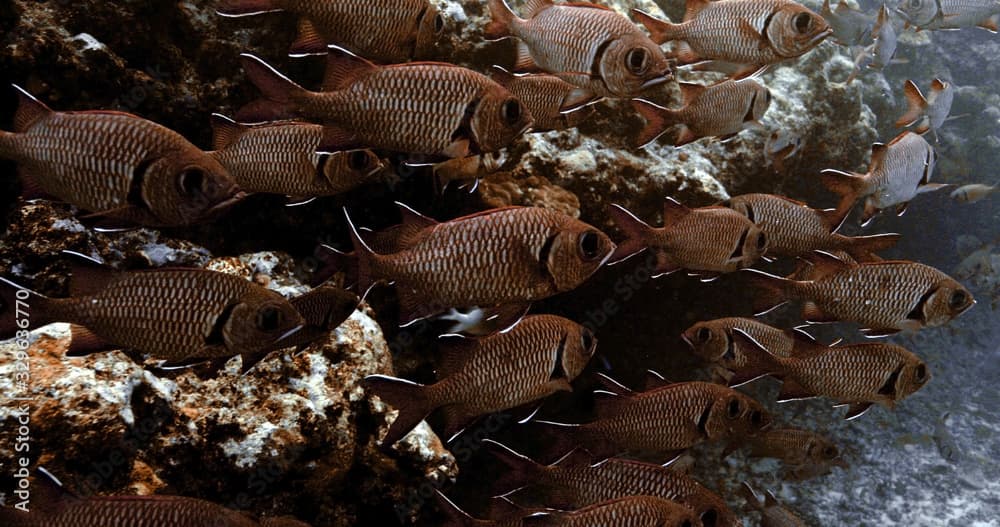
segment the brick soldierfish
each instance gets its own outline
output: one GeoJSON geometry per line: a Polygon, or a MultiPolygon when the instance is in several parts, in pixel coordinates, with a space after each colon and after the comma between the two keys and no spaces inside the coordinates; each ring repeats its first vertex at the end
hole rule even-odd
{"type": "Polygon", "coordinates": [[[834,209],[822,210],[810,208],[805,204],[782,196],[770,194],[746,194],[732,197],[721,204],[744,215],[762,229],[768,240],[767,256],[796,257],[818,250],[830,252],[844,250],[857,260],[868,260],[872,254],[894,246],[900,237],[897,233],[858,237],[848,237],[836,233],[843,221],[847,211],[834,209]]]}
{"type": "Polygon", "coordinates": [[[895,206],[897,214],[903,214],[912,199],[921,193],[940,189],[947,185],[929,183],[938,156],[933,147],[919,135],[905,130],[887,145],[879,143],[873,144],[869,171],[864,174],[828,169],[822,171],[822,180],[825,186],[842,197],[837,210],[846,211],[858,200],[864,198],[863,225],[884,209],[895,206]]]}
{"type": "Polygon", "coordinates": [[[585,450],[578,448],[551,465],[541,465],[497,442],[487,439],[483,444],[506,468],[495,481],[491,490],[500,492],[515,503],[571,510],[614,499],[635,495],[650,495],[670,500],[690,508],[706,527],[735,527],[740,523],[722,498],[690,477],[660,465],[617,458],[612,458],[594,464],[585,450]]]}
{"type": "Polygon", "coordinates": [[[803,300],[802,317],[811,322],[852,321],[862,325],[870,336],[888,335],[903,330],[913,331],[925,327],[941,326],[963,313],[975,303],[972,294],[963,286],[937,269],[911,261],[884,261],[852,265],[832,257],[816,253],[808,257],[812,263],[811,280],[803,281],[789,280],[750,269],[752,284],[758,287],[754,301],[754,308],[760,315],[790,300],[803,300]]]}
{"type": "MultiPolygon", "coordinates": [[[[261,358],[261,350],[271,349],[303,327],[303,318],[291,304],[278,294],[238,276],[200,269],[160,269],[140,271],[117,271],[101,267],[76,265],[72,273],[69,298],[53,299],[27,291],[31,317],[29,329],[57,322],[73,323],[73,335],[67,356],[80,356],[109,349],[124,348],[165,360],[170,364],[183,364],[242,355],[244,372],[261,358]]],[[[25,290],[3,278],[2,282],[3,309],[0,313],[0,338],[12,337],[17,329],[14,298],[23,298],[25,290]]]]}
{"type": "Polygon", "coordinates": [[[998,29],[998,18],[1000,18],[1000,1],[994,0],[904,0],[898,4],[896,11],[910,24],[920,29],[956,29],[977,26],[995,33],[998,29]]]}
{"type": "Polygon", "coordinates": [[[446,22],[434,3],[427,0],[347,0],[325,1],[287,0],[220,0],[216,10],[222,16],[239,17],[277,11],[287,11],[300,16],[298,39],[291,45],[290,55],[326,54],[327,44],[335,44],[374,61],[382,63],[399,63],[428,56],[434,44],[445,30],[446,22]]]}
{"type": "Polygon", "coordinates": [[[681,124],[681,130],[674,144],[678,147],[703,137],[718,136],[724,140],[734,137],[741,131],[750,127],[761,127],[760,121],[770,104],[772,96],[769,90],[751,77],[738,80],[727,80],[708,86],[690,83],[679,83],[683,98],[683,105],[676,109],[669,109],[641,99],[633,99],[632,105],[647,121],[646,127],[639,134],[637,144],[644,146],[655,140],[674,124],[681,124]]]}
{"type": "Polygon", "coordinates": [[[908,110],[894,123],[898,127],[904,127],[919,123],[915,130],[918,134],[923,134],[930,130],[936,135],[938,130],[948,118],[954,98],[954,85],[936,78],[931,81],[931,93],[926,99],[912,80],[907,80],[904,86],[904,94],[908,104],[908,110]]]}
{"type": "Polygon", "coordinates": [[[144,496],[133,495],[80,497],[68,491],[47,471],[41,468],[31,487],[31,501],[29,513],[10,507],[0,507],[0,525],[7,527],[138,527],[147,525],[161,527],[202,527],[208,525],[215,527],[308,527],[308,525],[288,518],[270,518],[259,521],[243,512],[230,509],[204,500],[181,496],[154,495],[144,496]]]}
{"type": "Polygon", "coordinates": [[[684,450],[704,441],[737,441],[747,435],[751,435],[770,424],[771,418],[759,403],[746,395],[725,386],[703,382],[665,383],[643,392],[635,392],[600,374],[605,390],[597,391],[595,405],[597,420],[583,424],[564,424],[541,421],[536,423],[546,426],[555,453],[563,454],[577,447],[585,448],[597,459],[604,459],[621,453],[653,455],[672,459],[684,450]]]}
{"type": "Polygon", "coordinates": [[[842,457],[840,449],[831,441],[822,435],[812,431],[793,428],[772,428],[749,438],[746,442],[749,457],[762,457],[779,459],[783,462],[785,475],[797,479],[807,479],[799,476],[811,476],[828,473],[832,466],[849,467],[842,457]]]}
{"type": "Polygon", "coordinates": [[[632,10],[635,15],[650,31],[654,42],[680,41],[675,53],[682,63],[692,63],[704,60],[715,60],[750,66],[749,71],[767,65],[798,57],[811,50],[833,32],[824,18],[792,0],[728,0],[712,2],[708,0],[688,0],[684,21],[678,24],[662,21],[638,10],[632,10]]]}
{"type": "Polygon", "coordinates": [[[809,352],[793,357],[780,357],[769,353],[744,334],[737,330],[737,338],[745,341],[749,362],[744,372],[747,377],[757,377],[763,374],[770,374],[782,379],[783,384],[777,400],[786,401],[821,396],[833,399],[840,405],[849,405],[846,419],[853,419],[864,413],[873,404],[880,404],[890,408],[925,385],[930,377],[927,365],[918,357],[901,346],[884,343],[872,343],[829,346],[817,345],[809,352]]]}
{"type": "Polygon", "coordinates": [[[532,0],[526,4],[525,18],[518,17],[503,0],[489,0],[488,4],[492,20],[485,30],[486,38],[496,40],[511,37],[519,39],[518,55],[514,71],[543,70],[558,76],[564,80],[601,96],[623,98],[636,96],[648,88],[662,83],[672,78],[671,65],[658,45],[653,42],[629,19],[606,7],[588,3],[556,4],[550,0],[532,0]]]}
{"type": "Polygon", "coordinates": [[[863,44],[871,38],[874,24],[874,18],[857,9],[851,8],[846,1],[840,0],[836,9],[831,9],[830,0],[824,0],[821,10],[821,14],[833,30],[833,36],[837,43],[846,46],[854,46],[863,44]]]}
{"type": "Polygon", "coordinates": [[[619,245],[609,260],[616,263],[648,249],[657,255],[656,277],[682,269],[708,277],[730,272],[753,265],[765,252],[768,244],[766,236],[760,228],[744,216],[728,208],[716,206],[691,209],[668,197],[664,206],[663,220],[664,228],[654,228],[643,222],[622,207],[614,204],[610,210],[611,217],[626,236],[626,240],[619,245]]]}
{"type": "Polygon", "coordinates": [[[401,322],[408,322],[445,311],[452,307],[484,307],[508,304],[525,304],[574,289],[601,267],[616,247],[606,235],[592,226],[553,210],[533,207],[510,207],[490,210],[440,223],[404,207],[404,223],[418,226],[402,230],[406,237],[401,249],[391,254],[377,254],[360,235],[353,231],[358,267],[358,291],[367,291],[376,280],[394,281],[399,298],[401,322]]]}
{"type": "Polygon", "coordinates": [[[223,166],[178,134],[153,122],[126,113],[102,111],[62,112],[53,111],[16,85],[21,101],[14,117],[14,133],[0,131],[0,157],[14,160],[22,177],[27,197],[52,196],[92,213],[110,225],[140,225],[158,227],[189,225],[212,217],[244,196],[223,166]]]}
{"type": "Polygon", "coordinates": [[[550,74],[513,74],[495,65],[491,78],[509,90],[512,94],[523,102],[534,118],[532,132],[540,132],[565,129],[575,127],[592,114],[594,110],[588,106],[598,101],[600,97],[583,88],[578,87],[550,74]]]}
{"type": "Polygon", "coordinates": [[[212,114],[215,151],[210,152],[229,172],[243,190],[249,193],[287,194],[294,201],[304,201],[315,197],[335,195],[354,189],[367,181],[383,167],[381,160],[368,149],[330,153],[323,143],[324,130],[323,126],[297,122],[290,122],[251,126],[240,125],[222,115],[212,114]]]}
{"type": "Polygon", "coordinates": [[[748,483],[742,482],[741,492],[747,501],[748,506],[753,510],[761,512],[761,527],[806,527],[807,524],[796,515],[788,509],[779,504],[772,492],[766,491],[763,501],[758,497],[756,493],[748,483]]]}
{"type": "Polygon", "coordinates": [[[400,411],[383,441],[384,445],[393,445],[435,409],[443,406],[447,415],[443,438],[450,438],[479,416],[532,403],[559,391],[573,391],[570,382],[580,374],[594,353],[597,342],[591,331],[567,319],[550,315],[532,315],[524,318],[509,330],[484,337],[474,338],[455,337],[443,345],[445,352],[438,383],[426,386],[399,379],[378,375],[368,376],[364,382],[365,389],[400,411]]]}
{"type": "Polygon", "coordinates": [[[861,71],[861,65],[867,61],[867,69],[883,70],[893,59],[896,52],[898,38],[887,8],[884,3],[879,11],[873,28],[874,42],[860,51],[855,59],[854,68],[844,84],[851,84],[861,71]]]}
{"type": "Polygon", "coordinates": [[[286,347],[299,346],[310,343],[328,334],[339,326],[353,314],[360,302],[359,298],[353,293],[331,284],[323,284],[308,292],[291,299],[291,304],[304,319],[305,325],[300,331],[278,343],[278,347],[286,347]]]}
{"type": "Polygon", "coordinates": [[[369,147],[411,154],[423,154],[453,158],[501,150],[532,126],[532,116],[524,104],[506,89],[482,74],[462,67],[441,63],[416,63],[387,66],[378,66],[338,48],[330,47],[325,83],[322,92],[309,91],[294,83],[253,55],[242,54],[242,62],[249,78],[266,97],[238,111],[237,121],[254,122],[293,117],[299,117],[325,125],[325,144],[335,151],[369,147]]]}

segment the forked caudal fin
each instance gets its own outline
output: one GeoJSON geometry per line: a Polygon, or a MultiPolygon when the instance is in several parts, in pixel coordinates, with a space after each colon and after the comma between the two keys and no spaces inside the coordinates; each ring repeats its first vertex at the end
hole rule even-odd
{"type": "Polygon", "coordinates": [[[741,271],[747,276],[750,284],[755,290],[753,305],[754,313],[758,316],[771,311],[784,304],[790,300],[790,295],[797,282],[776,276],[754,269],[745,269],[741,271]]]}
{"type": "Polygon", "coordinates": [[[511,25],[518,17],[504,0],[488,0],[488,4],[491,20],[487,25],[484,32],[486,40],[500,40],[511,36],[511,25]]]}
{"type": "Polygon", "coordinates": [[[539,473],[544,470],[542,466],[536,463],[531,459],[517,452],[498,442],[486,438],[482,444],[495,458],[505,465],[506,469],[497,477],[493,478],[491,485],[491,490],[498,495],[506,495],[537,481],[539,473]]]}
{"type": "Polygon", "coordinates": [[[633,108],[646,120],[646,125],[639,134],[636,140],[637,147],[641,148],[651,143],[660,137],[670,127],[675,123],[673,117],[673,111],[650,102],[640,99],[632,99],[633,108]]]}
{"type": "Polygon", "coordinates": [[[392,424],[382,442],[383,448],[389,448],[413,429],[434,409],[434,405],[426,396],[426,386],[402,379],[381,375],[372,375],[365,378],[362,383],[365,390],[377,396],[383,401],[398,410],[398,416],[392,424]]]}
{"type": "Polygon", "coordinates": [[[679,24],[674,24],[670,22],[658,19],[647,13],[638,9],[632,9],[631,13],[635,19],[645,27],[650,33],[652,41],[658,44],[662,44],[668,41],[680,39],[679,24]]]}
{"type": "Polygon", "coordinates": [[[896,245],[901,238],[901,235],[896,233],[888,233],[875,235],[850,238],[850,245],[844,249],[851,257],[860,262],[865,261],[871,261],[871,256],[890,248],[896,245]]]}
{"type": "Polygon", "coordinates": [[[47,315],[47,308],[51,300],[0,276],[0,341],[15,337],[19,331],[30,330],[40,327],[52,322],[47,315]]]}
{"type": "Polygon", "coordinates": [[[907,80],[904,86],[904,94],[908,104],[908,109],[895,123],[895,127],[903,127],[908,126],[914,123],[923,116],[927,108],[928,103],[918,88],[912,80],[907,80]]]}
{"type": "Polygon", "coordinates": [[[294,99],[309,92],[286,77],[255,55],[245,53],[240,56],[243,67],[248,77],[255,86],[262,92],[263,98],[253,102],[242,108],[236,114],[237,121],[248,123],[273,121],[287,119],[296,116],[294,99]]]}
{"type": "Polygon", "coordinates": [[[866,175],[857,173],[846,172],[833,169],[826,169],[821,172],[821,181],[829,190],[841,196],[841,200],[836,209],[838,215],[847,213],[857,201],[863,190],[865,183],[866,175]]]}
{"type": "Polygon", "coordinates": [[[609,209],[609,213],[614,222],[626,237],[624,241],[618,243],[616,249],[609,258],[609,263],[612,264],[620,262],[647,249],[646,236],[652,228],[623,207],[614,203],[609,209]]]}

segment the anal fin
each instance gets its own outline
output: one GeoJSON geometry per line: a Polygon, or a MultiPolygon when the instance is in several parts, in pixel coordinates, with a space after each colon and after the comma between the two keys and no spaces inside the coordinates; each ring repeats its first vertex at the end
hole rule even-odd
{"type": "Polygon", "coordinates": [[[326,40],[321,36],[313,23],[305,18],[301,18],[298,27],[298,34],[296,39],[292,44],[289,52],[289,56],[324,55],[328,52],[326,40]]]}
{"type": "Polygon", "coordinates": [[[81,357],[96,353],[109,351],[117,348],[95,334],[87,328],[72,323],[71,328],[71,342],[65,356],[70,357],[81,357]]]}
{"type": "Polygon", "coordinates": [[[778,395],[777,402],[782,402],[814,398],[816,395],[803,387],[793,378],[786,378],[783,381],[780,393],[778,395]]]}

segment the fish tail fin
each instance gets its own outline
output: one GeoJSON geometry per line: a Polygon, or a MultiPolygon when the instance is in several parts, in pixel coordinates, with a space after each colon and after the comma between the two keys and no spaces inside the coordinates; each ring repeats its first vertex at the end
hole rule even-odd
{"type": "Polygon", "coordinates": [[[511,36],[511,26],[518,18],[516,14],[504,0],[488,0],[488,7],[491,19],[484,31],[486,40],[500,40],[511,36]]]}
{"type": "Polygon", "coordinates": [[[281,11],[282,9],[276,6],[273,0],[220,0],[217,5],[216,10],[217,14],[224,17],[240,17],[261,14],[270,12],[281,11]]]}
{"type": "Polygon", "coordinates": [[[901,238],[902,235],[895,233],[882,234],[850,238],[849,246],[844,249],[851,257],[860,262],[872,260],[871,256],[892,247],[896,245],[901,238]]]}
{"type": "Polygon", "coordinates": [[[374,285],[376,280],[373,274],[372,263],[378,256],[361,237],[353,223],[345,207],[344,213],[349,229],[354,250],[354,262],[355,280],[357,291],[364,300],[370,290],[374,285]]]}
{"type": "Polygon", "coordinates": [[[440,491],[435,489],[435,496],[438,504],[438,508],[445,517],[441,527],[474,527],[480,523],[448,498],[440,491]]]}
{"type": "Polygon", "coordinates": [[[237,120],[241,122],[263,122],[287,119],[295,116],[295,99],[309,93],[305,89],[286,77],[255,55],[244,53],[241,57],[241,62],[248,77],[251,81],[263,94],[263,98],[253,102],[242,108],[237,113],[237,120]]]}
{"type": "Polygon", "coordinates": [[[0,277],[0,341],[15,337],[19,330],[31,330],[53,322],[48,313],[51,302],[48,298],[23,287],[7,279],[0,277]]]}
{"type": "Polygon", "coordinates": [[[908,104],[908,109],[895,123],[895,127],[903,127],[908,126],[916,122],[926,111],[928,103],[918,88],[912,80],[907,80],[904,86],[904,94],[908,104]]]}
{"type": "Polygon", "coordinates": [[[343,273],[342,288],[355,288],[357,281],[357,257],[352,253],[346,253],[326,245],[320,245],[316,250],[314,256],[320,264],[312,276],[312,286],[317,286],[330,280],[337,273],[343,273]]]}
{"type": "Polygon", "coordinates": [[[614,204],[609,208],[609,213],[614,222],[627,238],[620,242],[608,260],[613,264],[624,260],[642,251],[648,247],[647,241],[648,233],[652,228],[629,211],[620,205],[614,204]]]}
{"type": "Polygon", "coordinates": [[[841,196],[841,200],[836,209],[837,213],[846,215],[847,212],[853,207],[862,191],[865,181],[865,174],[841,171],[833,169],[826,169],[821,172],[821,181],[828,190],[841,196]]]}
{"type": "Polygon", "coordinates": [[[536,463],[531,459],[519,453],[500,443],[487,438],[483,443],[487,450],[507,468],[491,482],[491,490],[502,495],[507,495],[536,481],[542,470],[542,466],[536,463]]]}
{"type": "Polygon", "coordinates": [[[646,120],[646,124],[637,138],[636,145],[641,148],[653,142],[671,126],[675,123],[672,111],[647,101],[640,99],[633,99],[632,104],[634,109],[646,120]]]}
{"type": "Polygon", "coordinates": [[[742,272],[749,274],[750,286],[756,289],[752,306],[756,315],[762,315],[788,302],[797,282],[776,276],[754,269],[747,269],[742,272]]]}
{"type": "Polygon", "coordinates": [[[633,9],[632,14],[650,33],[652,41],[658,44],[662,44],[668,41],[681,39],[680,28],[681,24],[675,24],[652,16],[638,9],[633,9]]]}
{"type": "Polygon", "coordinates": [[[434,403],[428,398],[426,386],[402,379],[381,375],[370,375],[363,380],[362,385],[367,392],[376,396],[389,405],[398,410],[398,415],[390,426],[388,432],[381,442],[386,449],[401,439],[422,421],[434,408],[434,403]]]}
{"type": "Polygon", "coordinates": [[[543,459],[545,463],[553,463],[557,462],[576,449],[581,448],[589,453],[594,461],[599,461],[612,457],[619,452],[613,443],[599,431],[583,425],[551,422],[539,420],[532,423],[546,442],[545,454],[543,459]]]}

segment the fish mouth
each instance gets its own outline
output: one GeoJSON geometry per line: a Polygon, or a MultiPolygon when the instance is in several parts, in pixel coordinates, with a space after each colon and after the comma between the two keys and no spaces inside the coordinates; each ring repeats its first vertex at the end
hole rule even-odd
{"type": "Polygon", "coordinates": [[[208,209],[208,213],[216,213],[226,209],[245,199],[248,195],[245,191],[239,190],[231,197],[214,205],[208,209]]]}
{"type": "Polygon", "coordinates": [[[301,330],[305,327],[305,324],[301,324],[286,332],[277,338],[274,342],[279,343],[287,339],[301,330]]]}
{"type": "Polygon", "coordinates": [[[811,47],[817,45],[822,41],[828,37],[834,32],[833,28],[829,27],[824,31],[819,33],[811,39],[810,39],[808,43],[811,47]]]}
{"type": "Polygon", "coordinates": [[[669,81],[672,77],[669,71],[658,77],[649,80],[641,84],[640,88],[644,90],[660,85],[669,81]]]}

